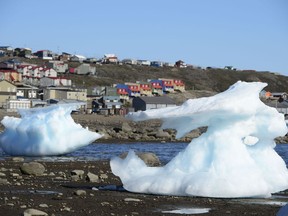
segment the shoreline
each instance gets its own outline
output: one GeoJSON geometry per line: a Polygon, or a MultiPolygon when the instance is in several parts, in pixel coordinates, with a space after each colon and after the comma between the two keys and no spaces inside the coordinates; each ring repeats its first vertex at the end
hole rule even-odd
{"type": "MultiPolygon", "coordinates": [[[[158,119],[135,122],[127,119],[123,116],[116,115],[112,116],[106,116],[94,114],[72,114],[71,116],[76,124],[80,124],[83,128],[87,128],[91,131],[93,131],[104,135],[105,136],[95,141],[96,142],[110,143],[115,142],[120,143],[143,142],[167,142],[180,143],[185,142],[189,143],[194,138],[199,137],[202,133],[206,131],[206,127],[199,128],[194,130],[189,133],[184,137],[180,139],[175,138],[176,134],[176,130],[172,129],[168,129],[162,130],[161,127],[162,121],[158,119]]],[[[19,113],[10,113],[0,109],[0,119],[2,120],[4,116],[10,116],[19,117],[19,113]]],[[[282,143],[280,144],[288,143],[288,136],[284,136],[282,137],[278,137],[274,140],[277,144],[282,143]]],[[[0,125],[0,131],[5,129],[1,123],[0,125]]]]}
{"type": "Polygon", "coordinates": [[[46,167],[43,175],[35,176],[21,173],[19,168],[24,162],[19,158],[12,157],[0,162],[2,176],[1,179],[7,179],[8,183],[4,184],[0,184],[0,210],[3,215],[20,215],[27,209],[31,208],[40,210],[45,212],[49,215],[137,215],[177,215],[175,214],[165,214],[161,211],[169,211],[181,208],[210,208],[208,215],[215,216],[222,216],[227,214],[235,216],[242,215],[275,215],[281,207],[276,202],[288,202],[288,195],[280,192],[281,198],[255,199],[241,199],[198,197],[143,194],[133,193],[121,190],[122,185],[120,179],[112,174],[108,160],[94,161],[44,162],[38,161],[46,167]],[[98,176],[98,182],[90,182],[85,178],[89,172],[98,176]],[[73,170],[82,170],[83,174],[75,178],[71,174],[73,170]],[[275,202],[276,204],[269,204],[269,202],[275,202]]]}

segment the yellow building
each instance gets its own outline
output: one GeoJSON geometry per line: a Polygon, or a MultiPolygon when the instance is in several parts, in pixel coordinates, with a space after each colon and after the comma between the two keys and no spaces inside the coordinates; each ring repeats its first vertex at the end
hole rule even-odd
{"type": "Polygon", "coordinates": [[[0,83],[0,108],[5,108],[7,104],[7,100],[15,100],[17,98],[16,95],[17,91],[17,87],[13,84],[12,83],[7,81],[8,80],[1,80],[0,83]]]}
{"type": "Polygon", "coordinates": [[[87,101],[87,89],[74,89],[56,88],[49,88],[45,89],[43,93],[44,93],[43,98],[45,100],[51,99],[55,99],[64,100],[62,99],[68,100],[72,100],[87,101]]]}

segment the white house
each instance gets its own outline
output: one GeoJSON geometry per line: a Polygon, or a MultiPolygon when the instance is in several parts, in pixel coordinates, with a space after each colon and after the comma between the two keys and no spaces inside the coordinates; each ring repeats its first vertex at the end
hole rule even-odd
{"type": "Polygon", "coordinates": [[[72,55],[74,56],[70,57],[70,61],[78,62],[82,62],[87,59],[85,58],[87,57],[80,55],[72,55]]]}
{"type": "Polygon", "coordinates": [[[41,77],[57,77],[57,72],[52,68],[43,68],[43,69],[40,74],[41,77]]]}
{"type": "Polygon", "coordinates": [[[68,64],[63,62],[64,61],[49,61],[49,62],[45,64],[48,68],[52,68],[58,73],[65,73],[68,69],[68,64]]]}
{"type": "Polygon", "coordinates": [[[75,69],[75,73],[77,74],[84,75],[88,74],[95,75],[96,71],[96,67],[89,65],[91,64],[84,63],[80,65],[75,69]]]}
{"type": "Polygon", "coordinates": [[[103,59],[103,63],[112,63],[117,64],[118,63],[118,59],[116,55],[114,54],[105,54],[103,59]]]}
{"type": "Polygon", "coordinates": [[[70,86],[72,85],[72,81],[68,79],[59,77],[44,77],[40,79],[40,85],[41,87],[56,86],[70,86]]]}
{"type": "Polygon", "coordinates": [[[136,65],[137,64],[137,60],[131,59],[124,59],[121,61],[123,64],[136,65]]]}
{"type": "Polygon", "coordinates": [[[137,64],[139,65],[150,66],[151,62],[147,60],[137,60],[137,64]]]}

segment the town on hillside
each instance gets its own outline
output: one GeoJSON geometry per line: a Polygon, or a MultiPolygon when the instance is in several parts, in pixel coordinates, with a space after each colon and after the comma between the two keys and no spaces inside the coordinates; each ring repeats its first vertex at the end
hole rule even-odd
{"type": "MultiPolygon", "coordinates": [[[[14,112],[21,108],[29,108],[57,104],[70,103],[77,104],[80,112],[91,113],[96,113],[106,115],[125,115],[129,111],[134,111],[152,109],[163,107],[176,106],[176,103],[170,98],[164,95],[177,91],[180,92],[185,92],[185,85],[183,81],[178,79],[161,78],[157,79],[150,79],[145,82],[134,80],[136,82],[116,83],[111,86],[95,86],[91,88],[85,88],[85,86],[74,86],[72,82],[64,76],[67,74],[88,75],[95,76],[97,64],[139,64],[154,67],[162,67],[162,62],[141,60],[136,61],[125,59],[120,62],[115,54],[107,54],[101,59],[89,58],[79,55],[73,55],[63,52],[60,56],[48,50],[41,50],[34,53],[28,48],[13,48],[9,46],[0,46],[0,108],[10,112],[14,112]],[[26,59],[40,59],[45,60],[43,65],[33,64],[18,60],[17,56],[26,59]],[[80,63],[78,67],[69,67],[68,62],[76,62],[80,63]]],[[[183,61],[177,61],[175,66],[180,67],[186,66],[183,61]]]]}
{"type": "MultiPolygon", "coordinates": [[[[57,104],[70,103],[77,104],[79,108],[77,111],[84,113],[94,113],[106,115],[124,115],[131,111],[154,109],[173,106],[177,105],[168,95],[175,92],[185,92],[185,84],[183,80],[164,77],[160,77],[157,79],[149,79],[144,82],[135,80],[134,82],[116,83],[110,86],[101,86],[97,85],[87,88],[73,84],[65,75],[70,74],[95,76],[97,65],[105,64],[134,65],[140,65],[150,67],[176,67],[180,68],[193,67],[200,67],[187,64],[181,60],[171,63],[157,61],[126,59],[120,61],[115,54],[105,54],[102,59],[90,58],[80,55],[74,55],[64,52],[57,54],[49,50],[41,50],[34,52],[29,48],[14,48],[10,46],[0,46],[0,109],[4,109],[9,112],[14,112],[21,108],[29,108],[57,104]],[[42,59],[41,64],[35,64],[29,63],[31,59],[42,59]],[[75,67],[71,67],[71,63],[77,63],[75,67]]],[[[224,69],[231,70],[237,70],[232,66],[225,66],[224,69]]],[[[275,94],[271,94],[269,98],[275,98],[275,94]]],[[[213,67],[206,67],[207,71],[213,67]]]]}

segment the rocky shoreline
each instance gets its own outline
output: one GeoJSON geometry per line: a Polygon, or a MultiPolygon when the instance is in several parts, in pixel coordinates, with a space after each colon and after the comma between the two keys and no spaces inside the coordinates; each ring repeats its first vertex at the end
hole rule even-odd
{"type": "Polygon", "coordinates": [[[0,209],[1,215],[63,215],[146,215],[178,215],[167,212],[174,210],[182,209],[186,210],[201,209],[206,209],[209,213],[203,215],[219,216],[228,215],[238,216],[239,215],[275,215],[281,207],[276,202],[287,202],[288,198],[286,193],[281,193],[281,199],[221,199],[198,197],[163,196],[157,195],[131,193],[123,190],[120,179],[112,174],[108,161],[79,161],[51,162],[31,160],[31,158],[18,158],[9,157],[0,161],[0,209]],[[270,203],[275,201],[275,205],[270,203]]]}
{"type": "MultiPolygon", "coordinates": [[[[161,129],[162,120],[150,120],[137,122],[131,121],[127,119],[123,116],[116,115],[112,116],[108,116],[93,114],[72,114],[72,117],[76,123],[80,124],[83,127],[96,132],[103,134],[103,137],[96,142],[100,142],[163,142],[190,142],[194,138],[199,137],[202,133],[206,131],[205,127],[196,129],[187,134],[186,136],[180,139],[175,138],[177,131],[173,129],[161,129]]],[[[16,113],[8,113],[0,109],[0,119],[3,119],[4,116],[20,116],[16,113]]],[[[288,143],[288,135],[281,137],[277,137],[275,140],[276,143],[288,143]]],[[[0,124],[0,131],[4,129],[3,125],[0,124]]]]}
{"type": "MultiPolygon", "coordinates": [[[[114,141],[121,142],[133,142],[137,141],[146,142],[190,142],[194,138],[199,137],[202,133],[206,131],[206,127],[199,128],[194,130],[189,133],[184,137],[180,139],[175,138],[177,130],[171,129],[161,129],[162,120],[150,120],[138,122],[135,122],[128,120],[123,116],[106,116],[91,114],[77,114],[72,116],[75,122],[78,123],[84,127],[88,127],[90,131],[95,131],[104,135],[103,138],[99,139],[98,142],[110,142],[114,141]]],[[[288,135],[281,137],[277,137],[275,140],[276,143],[288,143],[288,135]]]]}

